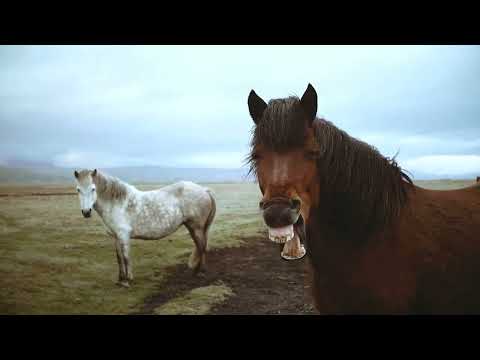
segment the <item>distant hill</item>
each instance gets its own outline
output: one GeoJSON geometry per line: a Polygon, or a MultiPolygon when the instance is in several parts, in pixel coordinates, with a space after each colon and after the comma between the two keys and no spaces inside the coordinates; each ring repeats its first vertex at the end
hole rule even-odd
{"type": "Polygon", "coordinates": [[[32,184],[55,183],[61,183],[68,182],[68,177],[64,174],[54,172],[44,171],[38,169],[28,168],[16,168],[6,167],[0,166],[0,183],[21,184],[32,184]]]}
{"type": "MultiPolygon", "coordinates": [[[[253,181],[251,177],[247,178],[247,174],[248,170],[246,168],[234,169],[192,168],[175,168],[150,166],[151,167],[128,167],[106,168],[97,168],[106,173],[119,178],[130,183],[152,183],[173,182],[183,180],[188,180],[196,182],[238,182],[253,181]]],[[[0,183],[16,183],[23,184],[56,183],[56,184],[69,183],[73,182],[73,173],[75,169],[71,168],[62,168],[50,166],[41,167],[39,166],[32,167],[14,166],[0,166],[0,183]]]]}
{"type": "Polygon", "coordinates": [[[412,174],[408,172],[406,172],[412,179],[413,181],[420,180],[457,180],[476,179],[477,176],[480,176],[480,173],[469,173],[458,175],[445,173],[443,174],[435,174],[435,175],[425,172],[421,172],[417,171],[412,174]]]}
{"type": "MultiPolygon", "coordinates": [[[[129,167],[99,168],[99,170],[119,178],[130,183],[160,183],[173,182],[183,180],[188,180],[196,182],[249,182],[253,181],[252,175],[247,178],[248,168],[225,169],[203,168],[180,168],[153,166],[147,166],[143,167],[129,167]]],[[[17,162],[6,166],[0,166],[0,183],[21,184],[39,184],[50,183],[55,184],[72,183],[74,168],[60,168],[52,165],[35,163],[33,164],[17,162]]],[[[447,179],[456,180],[475,179],[480,173],[464,174],[460,176],[456,176],[451,174],[435,175],[417,172],[412,175],[412,180],[430,180],[447,179]]]]}

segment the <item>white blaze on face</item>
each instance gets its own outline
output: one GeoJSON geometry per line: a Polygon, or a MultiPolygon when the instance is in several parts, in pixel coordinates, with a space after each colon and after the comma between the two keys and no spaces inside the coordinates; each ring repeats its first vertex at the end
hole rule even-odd
{"type": "Polygon", "coordinates": [[[280,158],[276,157],[273,160],[273,164],[272,169],[273,167],[272,182],[275,183],[280,183],[280,184],[284,182],[288,179],[288,171],[287,162],[280,158]]]}
{"type": "Polygon", "coordinates": [[[91,209],[96,201],[97,197],[95,185],[91,182],[86,184],[81,184],[77,182],[77,190],[79,197],[81,210],[87,211],[91,209]]]}

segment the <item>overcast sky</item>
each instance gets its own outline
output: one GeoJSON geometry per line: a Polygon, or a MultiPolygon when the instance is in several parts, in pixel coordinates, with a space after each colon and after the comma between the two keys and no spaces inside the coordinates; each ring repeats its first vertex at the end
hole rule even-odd
{"type": "Polygon", "coordinates": [[[399,150],[398,163],[414,174],[426,172],[434,175],[480,173],[480,46],[0,46],[0,164],[15,159],[48,162],[64,167],[100,167],[146,165],[159,165],[183,167],[240,167],[247,153],[252,123],[247,108],[248,93],[253,88],[264,100],[295,95],[301,96],[310,81],[319,95],[319,116],[323,116],[352,135],[374,145],[386,156],[392,156],[399,150]]]}

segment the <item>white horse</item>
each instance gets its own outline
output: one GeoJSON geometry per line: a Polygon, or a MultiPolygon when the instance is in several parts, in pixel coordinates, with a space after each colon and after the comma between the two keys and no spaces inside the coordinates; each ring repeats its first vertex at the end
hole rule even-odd
{"type": "Polygon", "coordinates": [[[119,270],[118,284],[125,287],[129,287],[129,283],[133,278],[129,254],[130,243],[131,239],[155,240],[163,238],[177,230],[181,225],[185,225],[194,241],[195,247],[189,259],[189,266],[195,273],[205,267],[209,227],[212,223],[216,212],[216,202],[211,190],[191,182],[183,181],[152,191],[142,191],[118,179],[94,170],[74,171],[82,214],[87,218],[91,216],[92,208],[100,215],[110,235],[114,238],[119,270]]]}

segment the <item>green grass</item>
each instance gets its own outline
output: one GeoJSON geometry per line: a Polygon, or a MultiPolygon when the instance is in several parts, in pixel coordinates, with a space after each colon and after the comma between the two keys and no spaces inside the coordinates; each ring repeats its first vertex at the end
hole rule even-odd
{"type": "MultiPolygon", "coordinates": [[[[91,219],[85,219],[81,216],[77,195],[67,196],[42,196],[0,197],[0,314],[125,314],[140,310],[145,298],[162,291],[162,282],[166,280],[165,269],[170,266],[187,262],[194,245],[186,229],[182,228],[170,236],[158,241],[146,241],[136,240],[132,242],[131,256],[135,280],[129,289],[116,287],[118,268],[112,240],[107,236],[100,218],[95,214],[91,219]]],[[[241,245],[246,239],[264,232],[264,226],[258,210],[260,195],[257,184],[245,183],[241,184],[210,184],[217,197],[217,215],[210,232],[209,249],[241,245]]],[[[232,295],[224,284],[213,284],[207,287],[195,289],[190,293],[177,299],[173,299],[156,310],[157,313],[205,313],[215,304],[232,295]]],[[[73,187],[47,186],[33,187],[0,187],[0,193],[71,192],[73,187]]],[[[419,186],[437,189],[450,189],[472,185],[473,181],[417,181],[419,186]]],[[[138,186],[143,189],[152,189],[152,185],[138,186]]]]}
{"type": "MultiPolygon", "coordinates": [[[[158,241],[133,240],[131,254],[135,279],[130,290],[115,286],[118,268],[112,240],[107,236],[100,218],[95,214],[91,219],[84,219],[80,212],[78,198],[74,196],[25,196],[25,197],[0,197],[0,314],[124,314],[139,310],[145,298],[161,290],[165,275],[165,269],[169,266],[187,262],[194,245],[186,229],[182,228],[170,236],[158,241]]],[[[262,223],[257,209],[260,193],[256,184],[211,184],[217,199],[217,217],[210,230],[209,248],[240,246],[244,239],[256,235],[262,231],[262,223]]]]}

